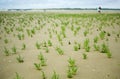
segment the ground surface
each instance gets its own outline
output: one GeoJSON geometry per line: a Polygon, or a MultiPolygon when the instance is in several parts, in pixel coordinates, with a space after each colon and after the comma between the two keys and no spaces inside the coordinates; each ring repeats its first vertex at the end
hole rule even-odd
{"type": "Polygon", "coordinates": [[[17,79],[15,74],[16,72],[22,77],[25,79],[42,79],[42,72],[40,71],[43,71],[47,77],[47,79],[51,79],[54,70],[58,75],[59,73],[59,79],[68,79],[70,78],[67,78],[68,64],[68,60],[70,57],[75,60],[75,63],[78,69],[75,76],[74,74],[72,79],[120,79],[120,14],[114,13],[105,13],[101,14],[93,13],[80,13],[82,14],[74,13],[71,14],[67,13],[54,13],[28,12],[1,12],[0,15],[0,79],[17,79]],[[37,58],[41,51],[46,60],[46,66],[42,66],[42,70],[37,70],[34,65],[34,63],[38,63],[41,61],[37,58]],[[111,58],[109,58],[107,53],[101,53],[102,49],[102,44],[104,43],[108,47],[110,55],[111,54],[112,54],[111,58]],[[89,39],[89,47],[90,49],[88,53],[85,49],[84,44],[84,43],[86,39],[89,39]],[[19,55],[23,57],[24,62],[23,63],[19,63],[16,59],[19,55]],[[65,52],[62,56],[57,52],[56,47],[58,47],[65,52]],[[76,44],[80,44],[80,49],[76,50],[75,52],[74,47],[76,44]],[[95,51],[94,44],[98,45],[99,46],[99,50],[95,51]],[[40,45],[40,49],[37,49],[36,44],[37,43],[41,44],[40,45]],[[104,33],[103,38],[99,37],[101,32],[103,32],[104,33]],[[87,59],[83,59],[83,53],[87,55],[87,59]],[[48,41],[49,39],[52,43],[52,46],[49,46],[48,41]],[[98,40],[95,44],[94,40],[95,36],[96,38],[97,36],[98,40]],[[14,46],[16,49],[16,54],[12,49],[14,46]],[[25,44],[26,48],[22,50],[23,46],[21,45],[25,44]],[[5,52],[5,47],[8,51],[7,55],[5,52]],[[47,53],[46,51],[48,48],[49,52],[47,53]],[[86,36],[84,33],[87,32],[86,36]]]}

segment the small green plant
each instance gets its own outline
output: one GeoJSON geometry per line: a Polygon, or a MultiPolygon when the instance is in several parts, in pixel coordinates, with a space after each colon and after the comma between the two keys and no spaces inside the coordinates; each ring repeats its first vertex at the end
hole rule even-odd
{"type": "Polygon", "coordinates": [[[47,44],[44,40],[43,45],[43,47],[47,47],[47,44]]]}
{"type": "Polygon", "coordinates": [[[34,65],[37,70],[41,70],[41,64],[39,63],[34,63],[34,65]]]}
{"type": "Polygon", "coordinates": [[[13,79],[23,79],[16,71],[16,77],[13,79]]]}
{"type": "Polygon", "coordinates": [[[81,46],[80,44],[76,43],[75,43],[74,47],[74,51],[76,51],[80,50],[81,46]]]}
{"type": "Polygon", "coordinates": [[[101,31],[99,35],[102,40],[104,39],[105,35],[104,31],[101,31]]]}
{"type": "Polygon", "coordinates": [[[102,45],[101,53],[106,53],[110,52],[109,48],[108,47],[104,42],[102,45]]]}
{"type": "Polygon", "coordinates": [[[12,51],[15,55],[17,51],[17,48],[14,46],[13,48],[12,46],[12,51]]]}
{"type": "Polygon", "coordinates": [[[100,49],[99,45],[94,44],[94,47],[95,51],[99,51],[100,49]]]}
{"type": "Polygon", "coordinates": [[[5,47],[4,48],[4,52],[6,56],[9,56],[9,52],[10,53],[8,49],[5,47]]]}
{"type": "Polygon", "coordinates": [[[112,56],[113,55],[109,52],[107,53],[106,53],[108,58],[111,58],[112,56]]]}
{"type": "Polygon", "coordinates": [[[56,51],[61,55],[65,54],[64,53],[64,52],[60,47],[56,47],[56,51]]]}
{"type": "Polygon", "coordinates": [[[84,32],[84,36],[87,36],[88,32],[89,34],[88,30],[85,30],[84,32]]]}
{"type": "Polygon", "coordinates": [[[8,43],[8,39],[5,39],[4,42],[6,45],[8,43]]]}
{"type": "Polygon", "coordinates": [[[49,39],[48,42],[48,46],[52,46],[52,43],[49,39]]]}
{"type": "Polygon", "coordinates": [[[112,55],[108,47],[104,42],[102,45],[102,48],[101,53],[106,53],[108,58],[111,58],[112,56],[112,55]]]}
{"type": "Polygon", "coordinates": [[[50,52],[49,51],[48,47],[46,47],[45,50],[46,53],[50,52]]]}
{"type": "Polygon", "coordinates": [[[17,35],[19,40],[22,40],[22,38],[21,34],[19,34],[17,35]]]}
{"type": "Polygon", "coordinates": [[[52,75],[51,79],[59,79],[59,75],[54,71],[53,75],[52,75]]]}
{"type": "Polygon", "coordinates": [[[36,48],[39,49],[41,48],[41,46],[37,41],[36,43],[36,48]]]}
{"type": "Polygon", "coordinates": [[[99,38],[96,36],[94,39],[94,43],[97,43],[99,38]]]}
{"type": "Polygon", "coordinates": [[[42,79],[47,79],[47,78],[44,72],[42,70],[42,79]]]}
{"type": "Polygon", "coordinates": [[[22,56],[18,55],[18,57],[16,58],[19,63],[23,63],[24,61],[22,56]]]}
{"type": "Polygon", "coordinates": [[[87,59],[87,54],[83,53],[82,56],[83,54],[83,59],[87,59]]]}
{"type": "Polygon", "coordinates": [[[44,59],[45,60],[40,60],[41,66],[46,66],[46,60],[44,59]]]}
{"type": "Polygon", "coordinates": [[[72,72],[72,75],[76,75],[78,69],[77,66],[72,66],[74,67],[70,67],[72,72]]]}
{"type": "Polygon", "coordinates": [[[86,39],[84,42],[84,47],[87,53],[88,52],[90,51],[89,40],[89,39],[86,39]]]}
{"type": "Polygon", "coordinates": [[[42,53],[41,52],[38,56],[39,61],[40,60],[44,60],[45,59],[42,53]]]}
{"type": "Polygon", "coordinates": [[[26,46],[23,42],[22,47],[22,49],[20,50],[25,50],[26,48],[26,46]]]}
{"type": "Polygon", "coordinates": [[[67,76],[68,78],[72,78],[73,76],[71,69],[69,68],[67,72],[67,76]]]}
{"type": "Polygon", "coordinates": [[[75,60],[70,57],[68,60],[69,66],[70,67],[76,66],[75,65],[75,60]]]}

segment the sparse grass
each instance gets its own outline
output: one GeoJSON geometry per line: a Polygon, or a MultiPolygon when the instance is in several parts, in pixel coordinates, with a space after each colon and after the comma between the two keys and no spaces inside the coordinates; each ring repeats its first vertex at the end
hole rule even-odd
{"type": "Polygon", "coordinates": [[[94,44],[94,47],[95,51],[99,51],[100,49],[99,45],[94,44]]]}
{"type": "Polygon", "coordinates": [[[47,78],[44,72],[42,70],[42,79],[47,79],[47,78]]]}
{"type": "Polygon", "coordinates": [[[81,46],[81,44],[78,44],[78,43],[74,45],[74,51],[76,51],[80,50],[81,46]]]}
{"type": "Polygon", "coordinates": [[[86,39],[84,42],[84,47],[87,53],[88,52],[90,51],[89,40],[89,39],[86,39]]]}
{"type": "Polygon", "coordinates": [[[22,56],[20,55],[19,54],[17,58],[16,58],[19,63],[23,63],[24,61],[22,56]]]}
{"type": "Polygon", "coordinates": [[[88,36],[86,35],[90,32],[87,30],[84,31],[84,36],[88,36]]]}
{"type": "Polygon", "coordinates": [[[112,57],[112,55],[109,48],[108,47],[105,43],[102,44],[101,53],[106,53],[107,57],[110,58],[112,57]]]}
{"type": "Polygon", "coordinates": [[[48,42],[48,46],[52,46],[52,43],[49,39],[48,42]]]}
{"type": "Polygon", "coordinates": [[[70,67],[77,66],[75,64],[75,60],[70,57],[68,60],[69,66],[70,67]]]}
{"type": "Polygon", "coordinates": [[[23,79],[16,71],[16,77],[13,79],[23,79]]]}
{"type": "Polygon", "coordinates": [[[26,44],[23,43],[22,46],[21,50],[25,50],[26,48],[26,44]]]}
{"type": "Polygon", "coordinates": [[[41,69],[41,64],[39,63],[34,63],[34,65],[37,70],[41,70],[42,68],[41,69]]]}
{"type": "Polygon", "coordinates": [[[65,54],[64,53],[64,52],[60,47],[56,47],[56,51],[61,55],[65,54]]]}
{"type": "Polygon", "coordinates": [[[4,52],[6,56],[9,56],[10,55],[10,51],[5,47],[4,48],[4,52]]]}
{"type": "Polygon", "coordinates": [[[85,53],[81,54],[83,55],[83,59],[87,59],[87,54],[85,53]]]}
{"type": "Polygon", "coordinates": [[[5,39],[4,42],[6,45],[8,43],[8,39],[5,39]]]}
{"type": "Polygon", "coordinates": [[[35,44],[37,49],[40,49],[41,47],[41,46],[37,41],[36,44],[35,44]]]}
{"type": "Polygon", "coordinates": [[[94,39],[94,43],[97,43],[99,38],[98,37],[97,35],[94,39]]]}
{"type": "Polygon", "coordinates": [[[105,32],[103,31],[101,31],[99,35],[102,41],[105,37],[105,32]]]}
{"type": "Polygon", "coordinates": [[[14,45],[12,48],[13,55],[14,54],[18,53],[17,52],[17,49],[14,45]]]}
{"type": "Polygon", "coordinates": [[[59,75],[54,71],[53,75],[52,75],[51,79],[59,79],[59,75]]]}

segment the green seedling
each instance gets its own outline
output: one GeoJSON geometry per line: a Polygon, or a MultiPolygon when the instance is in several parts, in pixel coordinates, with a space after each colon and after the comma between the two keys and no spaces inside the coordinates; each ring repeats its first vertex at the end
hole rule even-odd
{"type": "Polygon", "coordinates": [[[83,53],[82,56],[83,54],[83,59],[87,59],[87,54],[83,53]]]}
{"type": "Polygon", "coordinates": [[[41,46],[37,41],[36,43],[36,48],[39,49],[41,48],[41,46]]]}
{"type": "Polygon", "coordinates": [[[87,53],[88,52],[90,51],[89,40],[89,39],[86,39],[84,42],[84,47],[87,53]]]}
{"type": "Polygon", "coordinates": [[[5,46],[4,48],[4,52],[6,56],[9,56],[10,52],[9,51],[5,46]]]}
{"type": "Polygon", "coordinates": [[[99,51],[100,49],[99,45],[94,44],[94,47],[95,51],[99,51]]]}
{"type": "Polygon", "coordinates": [[[52,46],[52,43],[49,39],[48,42],[48,46],[52,46]]]}
{"type": "Polygon", "coordinates": [[[56,51],[61,55],[65,54],[64,53],[64,52],[61,48],[57,47],[56,46],[56,51]]]}
{"type": "Polygon", "coordinates": [[[16,77],[13,79],[23,79],[16,71],[16,77]]]}
{"type": "Polygon", "coordinates": [[[52,75],[51,79],[59,79],[59,75],[54,71],[53,75],[52,75]]]}
{"type": "Polygon", "coordinates": [[[16,54],[17,50],[18,49],[14,46],[12,49],[12,51],[15,55],[16,54]]]}
{"type": "Polygon", "coordinates": [[[70,67],[72,72],[72,75],[76,75],[78,69],[77,66],[72,66],[74,67],[70,67]]]}
{"type": "Polygon", "coordinates": [[[45,60],[40,60],[41,66],[46,66],[46,60],[44,59],[45,60]]]}
{"type": "Polygon", "coordinates": [[[41,70],[41,64],[39,63],[34,63],[34,65],[37,70],[41,70]]]}
{"type": "Polygon", "coordinates": [[[49,51],[48,47],[46,47],[45,50],[46,53],[50,52],[49,51]]]}
{"type": "Polygon", "coordinates": [[[110,51],[108,47],[104,42],[102,45],[101,53],[109,53],[110,51]]]}
{"type": "Polygon", "coordinates": [[[45,60],[45,59],[42,53],[41,52],[38,56],[38,59],[41,60],[45,60]]]}
{"type": "Polygon", "coordinates": [[[88,32],[89,34],[88,30],[85,30],[84,32],[84,36],[87,36],[88,32]]]}
{"type": "Polygon", "coordinates": [[[109,52],[107,53],[106,53],[108,58],[111,58],[112,56],[113,55],[109,52]]]}
{"type": "Polygon", "coordinates": [[[94,39],[94,43],[97,43],[99,38],[96,36],[94,39]]]}
{"type": "Polygon", "coordinates": [[[8,39],[5,39],[4,42],[6,45],[8,43],[8,39]]]}
{"type": "Polygon", "coordinates": [[[19,55],[17,58],[16,58],[19,63],[23,63],[24,62],[23,57],[19,55]]]}
{"type": "Polygon", "coordinates": [[[47,78],[44,72],[42,70],[42,79],[47,79],[47,78]]]}
{"type": "Polygon", "coordinates": [[[75,64],[75,60],[71,58],[68,59],[69,67],[77,66],[75,64]]]}
{"type": "Polygon", "coordinates": [[[71,69],[69,68],[67,72],[67,76],[68,78],[72,78],[73,76],[71,69]]]}
{"type": "Polygon", "coordinates": [[[25,50],[26,48],[26,46],[23,42],[22,47],[22,49],[20,50],[25,50]]]}
{"type": "Polygon", "coordinates": [[[102,40],[105,38],[105,32],[103,31],[101,31],[99,35],[102,40]]]}

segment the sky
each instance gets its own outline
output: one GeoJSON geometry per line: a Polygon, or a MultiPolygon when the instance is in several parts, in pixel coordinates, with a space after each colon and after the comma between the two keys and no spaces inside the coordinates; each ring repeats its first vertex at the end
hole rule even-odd
{"type": "Polygon", "coordinates": [[[0,9],[28,9],[32,8],[32,9],[47,8],[96,8],[100,6],[103,8],[120,8],[120,0],[0,0],[0,9]]]}

